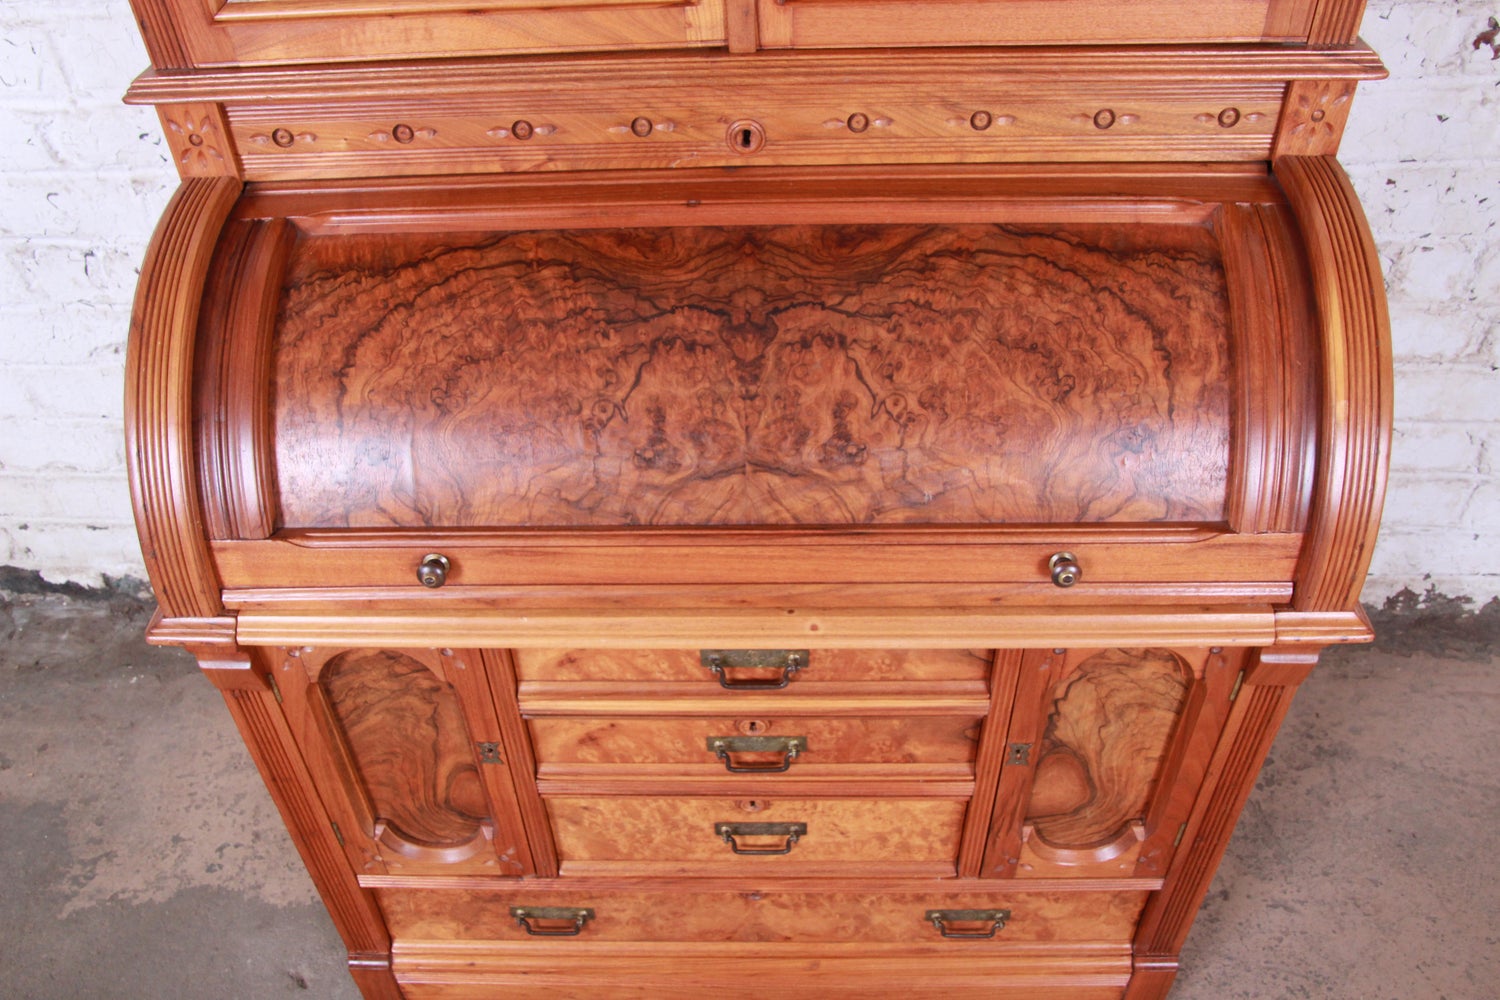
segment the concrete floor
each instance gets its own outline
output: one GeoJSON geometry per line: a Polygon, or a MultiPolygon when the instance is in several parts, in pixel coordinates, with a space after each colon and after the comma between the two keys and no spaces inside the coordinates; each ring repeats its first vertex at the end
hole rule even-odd
{"type": "MultiPolygon", "coordinates": [[[[148,648],[141,640],[147,606],[126,593],[49,592],[34,584],[0,594],[0,949],[0,997],[9,998],[355,998],[337,938],[217,695],[183,653],[148,648]]],[[[1298,697],[1189,941],[1173,1000],[1266,1000],[1270,998],[1471,999],[1500,997],[1500,645],[1494,606],[1466,618],[1414,603],[1384,623],[1380,647],[1333,651],[1298,697]]]]}

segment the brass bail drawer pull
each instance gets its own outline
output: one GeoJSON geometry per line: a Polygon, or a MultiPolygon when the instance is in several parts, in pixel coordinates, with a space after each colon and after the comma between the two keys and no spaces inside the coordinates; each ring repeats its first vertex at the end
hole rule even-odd
{"type": "Polygon", "coordinates": [[[511,906],[509,912],[529,935],[555,937],[579,936],[587,922],[595,916],[593,908],[527,907],[511,906]],[[547,924],[533,923],[533,921],[547,921],[547,924]]]}
{"type": "Polygon", "coordinates": [[[808,664],[809,650],[792,650],[708,649],[700,651],[700,663],[716,676],[721,687],[731,690],[744,691],[778,690],[787,686],[793,674],[808,664]],[[726,671],[739,669],[748,670],[780,670],[779,677],[764,679],[733,678],[726,671]]]}
{"type": "Polygon", "coordinates": [[[706,741],[707,749],[715,754],[724,764],[727,771],[733,773],[765,774],[786,772],[797,757],[807,749],[807,736],[709,736],[706,741]],[[778,753],[783,756],[780,764],[770,763],[754,765],[735,764],[731,754],[765,754],[778,753]]]}
{"type": "Polygon", "coordinates": [[[715,833],[731,846],[732,852],[738,855],[773,856],[789,854],[792,848],[807,831],[806,823],[716,823],[715,833]],[[776,837],[785,839],[782,847],[742,847],[736,838],[776,837]]]}
{"type": "Polygon", "coordinates": [[[981,910],[928,910],[924,916],[944,938],[963,939],[985,939],[994,938],[998,932],[1004,928],[1011,915],[1011,911],[1007,909],[981,910]],[[988,930],[978,929],[960,931],[951,928],[956,924],[970,925],[977,924],[989,924],[988,930]]]}

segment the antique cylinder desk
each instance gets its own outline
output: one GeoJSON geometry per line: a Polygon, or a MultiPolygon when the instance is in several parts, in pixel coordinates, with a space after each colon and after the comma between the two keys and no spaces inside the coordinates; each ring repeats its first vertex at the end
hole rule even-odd
{"type": "Polygon", "coordinates": [[[1189,927],[1291,697],[1327,645],[1369,639],[1358,601],[1382,502],[1391,404],[1387,322],[1378,265],[1361,210],[1335,158],[1355,85],[1385,72],[1355,35],[1362,5],[1349,0],[132,0],[153,63],[127,97],[156,107],[182,179],[142,267],[128,358],[128,446],[137,523],[160,610],[149,637],[190,649],[223,697],[348,948],[350,972],[366,997],[838,997],[1153,998],[1167,995],[1189,927]]]}

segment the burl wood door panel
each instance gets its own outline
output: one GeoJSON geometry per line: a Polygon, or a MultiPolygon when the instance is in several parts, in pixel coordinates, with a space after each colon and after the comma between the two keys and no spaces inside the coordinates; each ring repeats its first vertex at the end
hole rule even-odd
{"type": "Polygon", "coordinates": [[[869,225],[588,230],[446,235],[392,234],[303,237],[292,250],[274,337],[272,382],[277,498],[283,527],[495,527],[1220,522],[1225,518],[1230,442],[1228,301],[1218,239],[1207,223],[1145,226],[869,225]]]}
{"type": "Polygon", "coordinates": [[[551,885],[544,891],[510,888],[491,892],[384,889],[377,894],[393,935],[403,939],[443,941],[525,941],[530,936],[511,913],[513,907],[591,910],[578,937],[600,941],[841,942],[938,942],[946,940],[928,915],[933,910],[947,911],[944,921],[949,933],[984,934],[996,921],[957,921],[951,911],[1007,911],[991,943],[1048,941],[1069,942],[1124,942],[1130,939],[1147,892],[1042,892],[935,889],[930,892],[890,892],[692,891],[676,893],[558,890],[551,885]]]}
{"type": "Polygon", "coordinates": [[[781,797],[753,798],[647,797],[547,797],[546,802],[563,874],[607,873],[708,875],[754,872],[765,874],[854,874],[876,870],[888,874],[952,875],[967,800],[939,799],[804,799],[781,797]]]}

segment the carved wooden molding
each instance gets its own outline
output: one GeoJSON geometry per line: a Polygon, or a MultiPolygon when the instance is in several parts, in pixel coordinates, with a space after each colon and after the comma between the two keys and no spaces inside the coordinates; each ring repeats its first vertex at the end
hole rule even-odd
{"type": "Polygon", "coordinates": [[[181,177],[236,176],[239,172],[239,162],[231,129],[222,104],[196,102],[192,103],[160,105],[158,112],[175,165],[181,177]]]}
{"type": "Polygon", "coordinates": [[[201,518],[192,428],[192,361],[201,297],[217,238],[241,188],[237,179],[222,177],[185,180],[171,201],[147,251],[135,300],[126,369],[125,430],[130,463],[132,497],[147,570],[165,618],[215,618],[221,614],[220,589],[201,518]]]}
{"type": "Polygon", "coordinates": [[[199,400],[196,432],[200,443],[202,490],[208,534],[214,538],[265,539],[274,531],[277,520],[274,474],[267,460],[272,451],[269,374],[279,289],[294,231],[284,219],[234,223],[227,230],[215,260],[203,316],[195,381],[199,400]]]}
{"type": "Polygon", "coordinates": [[[1288,88],[1277,132],[1274,156],[1330,156],[1336,153],[1346,124],[1355,88],[1354,82],[1335,80],[1300,80],[1292,83],[1288,88]]]}
{"type": "Polygon", "coordinates": [[[1388,315],[1378,258],[1364,214],[1341,167],[1332,157],[1285,157],[1274,161],[1273,172],[1282,184],[1298,218],[1307,249],[1321,326],[1323,398],[1319,440],[1320,458],[1307,538],[1299,564],[1293,607],[1299,611],[1348,611],[1355,606],[1368,569],[1384,497],[1392,416],[1392,369],[1388,315]]]}
{"type": "Polygon", "coordinates": [[[1204,793],[1185,827],[1181,846],[1161,892],[1153,896],[1142,917],[1135,945],[1136,955],[1158,956],[1170,962],[1178,954],[1227,844],[1229,836],[1250,793],[1265,756],[1288,709],[1295,689],[1291,682],[1305,675],[1305,670],[1286,672],[1265,671],[1264,679],[1274,683],[1254,684],[1247,679],[1269,657],[1283,666],[1295,660],[1310,670],[1317,652],[1268,650],[1255,654],[1246,668],[1247,680],[1239,692],[1207,773],[1218,776],[1204,793]]]}
{"type": "Polygon", "coordinates": [[[1308,29],[1308,43],[1314,45],[1341,45],[1355,42],[1365,6],[1364,0],[1319,0],[1308,29]]]}

